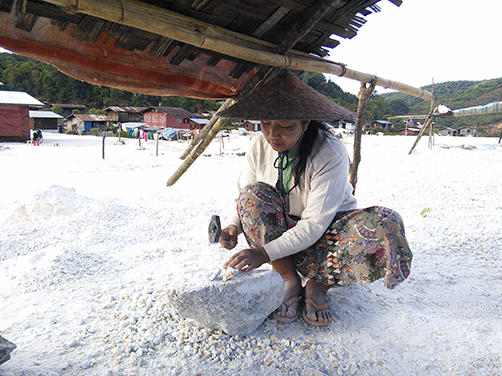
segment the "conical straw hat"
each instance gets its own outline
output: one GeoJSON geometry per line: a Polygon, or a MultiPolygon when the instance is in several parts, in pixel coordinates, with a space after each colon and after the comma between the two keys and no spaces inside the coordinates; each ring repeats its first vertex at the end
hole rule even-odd
{"type": "Polygon", "coordinates": [[[217,115],[224,118],[247,120],[334,120],[353,118],[356,116],[354,113],[330,100],[300,80],[288,70],[275,78],[217,115]]]}

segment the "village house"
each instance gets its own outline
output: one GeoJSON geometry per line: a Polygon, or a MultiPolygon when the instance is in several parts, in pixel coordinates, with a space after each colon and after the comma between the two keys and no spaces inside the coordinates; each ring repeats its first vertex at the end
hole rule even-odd
{"type": "Polygon", "coordinates": [[[104,110],[106,114],[110,121],[123,123],[130,122],[143,122],[143,116],[142,112],[148,108],[146,107],[127,107],[111,106],[104,110]]]}
{"type": "Polygon", "coordinates": [[[194,117],[190,118],[190,130],[199,129],[197,130],[203,129],[206,124],[210,121],[209,119],[201,118],[192,118],[194,117]]]}
{"type": "Polygon", "coordinates": [[[10,91],[0,91],[0,141],[23,142],[30,140],[30,123],[29,108],[39,108],[43,107],[43,103],[24,92],[10,91]]]}
{"type": "Polygon", "coordinates": [[[339,121],[338,122],[338,128],[340,129],[344,129],[350,131],[354,131],[355,127],[355,123],[350,122],[342,120],[341,120],[339,121]]]}
{"type": "Polygon", "coordinates": [[[452,128],[446,128],[438,131],[438,134],[441,136],[456,136],[458,131],[452,128]]]}
{"type": "Polygon", "coordinates": [[[406,127],[405,129],[401,131],[401,134],[406,135],[418,135],[421,129],[422,128],[414,127],[406,127]]]}
{"type": "Polygon", "coordinates": [[[254,132],[261,131],[260,121],[252,120],[253,121],[248,120],[246,121],[244,121],[241,126],[249,132],[254,132]]]}
{"type": "Polygon", "coordinates": [[[51,104],[53,105],[50,105],[51,110],[55,106],[60,106],[58,107],[62,108],[63,112],[62,116],[65,118],[69,117],[73,112],[77,112],[78,110],[78,113],[83,114],[87,108],[85,105],[71,104],[51,104]]]}
{"type": "Polygon", "coordinates": [[[58,119],[63,119],[62,116],[51,111],[36,111],[32,110],[29,111],[30,123],[30,129],[58,129],[58,119]]]}
{"type": "Polygon", "coordinates": [[[105,115],[83,114],[72,114],[67,118],[66,123],[66,132],[77,132],[80,134],[87,132],[91,130],[91,128],[105,128],[109,122],[109,118],[105,115]]]}
{"type": "Polygon", "coordinates": [[[466,127],[468,128],[463,128],[459,130],[459,134],[461,137],[470,136],[475,136],[477,135],[477,131],[475,128],[471,127],[466,127]]]}
{"type": "Polygon", "coordinates": [[[371,123],[371,127],[376,128],[389,129],[393,126],[392,125],[391,121],[383,120],[376,120],[371,123]]]}
{"type": "Polygon", "coordinates": [[[191,113],[181,108],[173,107],[150,107],[143,111],[143,122],[149,126],[165,128],[183,129],[190,130],[190,119],[192,115],[191,113]]]}

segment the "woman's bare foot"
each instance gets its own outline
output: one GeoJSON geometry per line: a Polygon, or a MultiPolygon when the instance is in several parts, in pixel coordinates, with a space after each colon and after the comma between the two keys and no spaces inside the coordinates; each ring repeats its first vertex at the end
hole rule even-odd
{"type": "MultiPolygon", "coordinates": [[[[292,278],[289,280],[284,280],[285,290],[283,302],[275,312],[275,316],[279,316],[280,318],[293,319],[290,321],[294,321],[298,317],[299,303],[300,302],[302,289],[301,280],[296,273],[296,278],[292,278]]],[[[275,318],[280,320],[279,318],[275,317],[275,318]]]]}
{"type": "Polygon", "coordinates": [[[310,278],[305,287],[305,303],[304,318],[313,325],[322,326],[328,325],[332,320],[332,315],[328,308],[326,301],[326,294],[329,288],[328,286],[318,283],[311,279],[310,278]]]}
{"type": "Polygon", "coordinates": [[[302,287],[301,280],[295,268],[291,258],[289,257],[281,259],[272,262],[273,269],[280,274],[284,281],[285,290],[283,302],[273,314],[274,318],[280,321],[287,322],[292,322],[298,318],[299,304],[302,293],[302,287]]]}

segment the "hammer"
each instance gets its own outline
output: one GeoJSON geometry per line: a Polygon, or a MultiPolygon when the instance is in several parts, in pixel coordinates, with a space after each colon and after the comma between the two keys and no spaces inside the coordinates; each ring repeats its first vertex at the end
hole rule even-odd
{"type": "Polygon", "coordinates": [[[221,226],[220,217],[217,215],[213,215],[211,218],[208,230],[209,240],[210,243],[218,243],[221,233],[221,226]]]}

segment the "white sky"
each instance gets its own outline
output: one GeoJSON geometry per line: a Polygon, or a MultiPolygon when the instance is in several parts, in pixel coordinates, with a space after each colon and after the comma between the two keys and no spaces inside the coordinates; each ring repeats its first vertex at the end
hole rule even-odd
{"type": "MultiPolygon", "coordinates": [[[[475,2],[464,0],[405,0],[399,8],[386,0],[378,2],[383,12],[369,15],[366,23],[352,40],[341,39],[341,44],[331,51],[330,59],[347,64],[349,68],[418,87],[440,82],[464,80],[482,80],[502,77],[502,68],[499,61],[502,54],[498,41],[501,31],[499,25],[502,12],[502,2],[491,0],[479,0],[475,2]]],[[[347,91],[357,95],[360,83],[354,80],[328,75],[330,79],[347,91]]],[[[385,89],[377,87],[377,92],[384,93],[385,89]]]]}
{"type": "MultiPolygon", "coordinates": [[[[387,0],[383,0],[378,3],[382,9],[381,13],[372,14],[366,17],[367,22],[352,40],[340,39],[341,44],[331,51],[330,60],[348,64],[348,68],[418,87],[440,82],[466,80],[482,80],[502,77],[502,66],[500,62],[502,53],[498,40],[501,34],[500,19],[502,12],[502,2],[491,0],[479,0],[475,2],[464,0],[403,0],[403,4],[398,8],[387,0]]],[[[358,81],[330,75],[328,77],[346,91],[357,94],[360,85],[358,81]]],[[[382,87],[376,87],[379,93],[386,92],[382,87]]]]}

